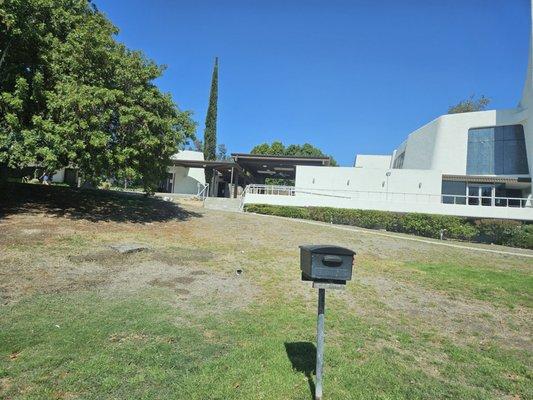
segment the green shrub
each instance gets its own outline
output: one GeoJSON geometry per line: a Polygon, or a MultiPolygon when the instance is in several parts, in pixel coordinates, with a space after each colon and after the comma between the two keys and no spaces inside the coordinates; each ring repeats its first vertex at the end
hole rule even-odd
{"type": "Polygon", "coordinates": [[[445,238],[449,238],[465,240],[470,240],[476,236],[477,231],[465,218],[452,216],[424,214],[413,213],[409,213],[403,215],[399,222],[400,227],[402,232],[423,236],[435,238],[439,238],[442,231],[445,238]]]}
{"type": "Polygon", "coordinates": [[[303,207],[296,207],[278,206],[272,205],[255,204],[251,205],[247,205],[245,209],[246,211],[260,214],[281,216],[285,217],[305,219],[310,219],[308,209],[303,207]]]}
{"type": "Polygon", "coordinates": [[[514,236],[511,241],[508,245],[516,247],[526,248],[533,249],[533,224],[523,224],[514,236]]]}
{"type": "Polygon", "coordinates": [[[462,217],[415,213],[400,213],[371,210],[349,209],[342,209],[327,207],[303,207],[279,206],[260,204],[255,204],[244,207],[246,211],[255,213],[313,220],[329,223],[348,225],[372,229],[384,229],[388,231],[412,234],[434,238],[439,238],[442,231],[446,238],[465,240],[473,240],[510,246],[533,249],[533,225],[511,220],[484,219],[474,220],[462,217]]]}
{"type": "Polygon", "coordinates": [[[497,244],[506,244],[512,242],[519,233],[521,229],[521,222],[510,220],[488,219],[483,219],[474,221],[477,228],[480,240],[497,244]]]}

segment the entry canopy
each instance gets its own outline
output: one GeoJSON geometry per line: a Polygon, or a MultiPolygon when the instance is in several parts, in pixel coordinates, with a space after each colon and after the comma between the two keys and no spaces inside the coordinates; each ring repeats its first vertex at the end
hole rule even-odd
{"type": "Polygon", "coordinates": [[[209,168],[221,171],[230,170],[234,168],[240,171],[242,170],[238,164],[231,160],[218,160],[214,161],[208,160],[199,160],[177,159],[171,159],[171,163],[175,166],[179,166],[191,168],[209,168]]]}
{"type": "Polygon", "coordinates": [[[231,155],[235,163],[239,165],[244,170],[249,173],[254,182],[261,183],[267,178],[295,179],[296,166],[300,165],[311,166],[330,166],[330,157],[285,156],[260,155],[243,153],[232,153],[231,155]]]}

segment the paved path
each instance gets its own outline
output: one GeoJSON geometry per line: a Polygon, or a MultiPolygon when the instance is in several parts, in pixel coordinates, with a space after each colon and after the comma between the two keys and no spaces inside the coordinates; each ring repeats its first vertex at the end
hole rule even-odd
{"type": "Polygon", "coordinates": [[[444,246],[461,249],[482,252],[530,258],[533,258],[533,252],[525,249],[519,249],[513,251],[490,249],[483,247],[478,247],[459,244],[436,240],[407,236],[402,234],[398,234],[387,232],[364,229],[349,226],[329,224],[322,222],[285,217],[252,213],[247,213],[250,214],[257,215],[263,217],[267,217],[293,221],[311,225],[323,226],[346,231],[366,234],[393,238],[396,239],[420,242],[435,245],[444,246]]]}

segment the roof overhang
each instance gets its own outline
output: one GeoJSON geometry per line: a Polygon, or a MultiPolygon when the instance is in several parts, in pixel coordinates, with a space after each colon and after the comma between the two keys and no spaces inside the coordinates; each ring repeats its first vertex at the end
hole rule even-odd
{"type": "Polygon", "coordinates": [[[531,183],[531,177],[526,176],[522,177],[500,176],[473,175],[451,175],[443,174],[441,179],[448,181],[463,181],[475,183],[488,183],[486,182],[495,183],[531,183]]]}
{"type": "Polygon", "coordinates": [[[243,169],[235,162],[231,160],[196,160],[174,159],[170,159],[171,165],[192,168],[208,168],[215,169],[221,171],[225,170],[229,170],[233,168],[239,170],[243,169]]]}
{"type": "Polygon", "coordinates": [[[261,181],[267,178],[295,179],[296,166],[330,166],[330,157],[313,157],[260,155],[244,153],[232,153],[231,155],[234,161],[242,167],[242,169],[250,173],[256,180],[261,181]]]}

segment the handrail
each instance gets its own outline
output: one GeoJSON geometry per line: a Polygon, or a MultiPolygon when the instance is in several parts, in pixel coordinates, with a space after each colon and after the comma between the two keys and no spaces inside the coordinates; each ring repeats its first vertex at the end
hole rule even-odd
{"type": "Polygon", "coordinates": [[[302,188],[290,186],[252,184],[247,185],[243,193],[242,202],[244,204],[244,194],[285,196],[308,195],[324,196],[351,199],[365,199],[375,201],[429,203],[437,203],[476,206],[509,207],[526,208],[533,208],[533,199],[529,198],[473,196],[446,194],[430,194],[398,192],[358,191],[354,190],[302,188]]]}
{"type": "Polygon", "coordinates": [[[251,185],[247,185],[244,189],[242,193],[241,192],[241,197],[240,201],[239,210],[242,211],[244,210],[245,197],[248,190],[248,187],[251,185]]]}
{"type": "Polygon", "coordinates": [[[209,183],[205,184],[206,185],[199,183],[197,185],[197,193],[196,197],[200,199],[205,200],[206,197],[208,197],[209,193],[208,194],[209,183]],[[203,186],[203,187],[200,191],[200,187],[203,186]]]}

